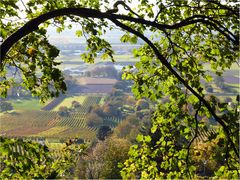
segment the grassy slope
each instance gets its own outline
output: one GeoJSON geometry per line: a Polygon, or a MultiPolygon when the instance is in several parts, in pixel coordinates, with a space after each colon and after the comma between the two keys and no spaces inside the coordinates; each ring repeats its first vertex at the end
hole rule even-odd
{"type": "Polygon", "coordinates": [[[25,100],[11,100],[9,101],[13,104],[13,108],[19,110],[40,110],[44,105],[45,104],[40,104],[39,100],[37,99],[25,99],[27,100],[23,99],[25,100]]]}
{"type": "MultiPolygon", "coordinates": [[[[28,99],[26,100],[22,100],[15,103],[14,100],[10,100],[14,104],[15,110],[7,113],[1,113],[0,124],[0,134],[7,131],[11,131],[10,134],[7,132],[7,136],[8,135],[39,137],[54,137],[58,138],[62,137],[63,138],[76,137],[81,138],[88,141],[92,141],[95,137],[96,130],[90,128],[86,126],[85,122],[81,123],[76,127],[71,127],[72,120],[78,122],[83,120],[77,116],[69,117],[65,126],[58,125],[62,118],[58,116],[57,112],[49,111],[41,111],[40,109],[42,105],[38,103],[38,99],[28,99]]],[[[83,104],[88,96],[73,96],[65,99],[59,106],[65,106],[70,107],[73,101],[77,101],[81,104],[83,104]]],[[[92,102],[86,102],[86,104],[90,103],[94,103],[96,101],[91,101],[91,97],[90,99],[88,99],[92,102]]]]}
{"type": "Polygon", "coordinates": [[[54,111],[58,111],[59,109],[59,107],[64,106],[68,107],[69,108],[71,107],[72,103],[72,101],[76,101],[80,103],[81,104],[82,104],[87,96],[70,96],[72,97],[68,97],[63,100],[60,104],[53,109],[54,111]]]}

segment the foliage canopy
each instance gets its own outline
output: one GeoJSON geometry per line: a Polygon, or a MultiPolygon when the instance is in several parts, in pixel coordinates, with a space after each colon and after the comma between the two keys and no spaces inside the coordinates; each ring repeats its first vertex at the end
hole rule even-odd
{"type": "Polygon", "coordinates": [[[123,77],[135,81],[132,91],[137,98],[148,98],[157,104],[151,117],[152,125],[150,134],[146,136],[139,135],[137,139],[138,144],[131,147],[128,160],[122,166],[121,175],[125,178],[191,178],[197,175],[204,175],[198,171],[196,163],[194,142],[199,134],[199,128],[208,129],[202,118],[212,119],[218,123],[215,133],[210,136],[207,141],[215,141],[214,148],[221,148],[220,152],[213,151],[209,156],[214,159],[218,155],[217,165],[210,176],[233,178],[238,178],[239,156],[239,140],[238,101],[233,107],[229,107],[227,103],[218,102],[214,96],[207,98],[205,88],[201,80],[210,83],[213,79],[213,75],[221,76],[223,72],[237,62],[239,54],[239,18],[237,1],[197,0],[188,1],[184,0],[172,1],[173,0],[157,1],[140,0],[134,8],[130,8],[132,0],[118,1],[112,6],[108,1],[90,0],[59,0],[55,1],[39,0],[29,0],[24,6],[25,19],[19,19],[19,8],[16,4],[19,0],[2,0],[0,6],[2,17],[0,21],[1,25],[1,37],[3,41],[1,45],[1,73],[0,94],[6,97],[8,88],[19,83],[31,91],[33,95],[40,96],[42,100],[55,96],[67,90],[62,73],[56,66],[60,64],[55,59],[59,54],[59,50],[53,45],[49,43],[46,33],[46,28],[51,24],[56,26],[56,31],[60,32],[66,28],[72,28],[71,23],[78,23],[82,27],[76,32],[76,36],[85,36],[88,52],[80,55],[85,62],[93,63],[98,52],[103,52],[102,59],[111,58],[114,62],[113,53],[110,43],[101,37],[106,31],[106,27],[111,29],[117,26],[126,33],[119,39],[125,43],[137,43],[140,38],[146,43],[139,48],[133,51],[134,56],[139,57],[140,61],[134,66],[125,67],[123,77]],[[10,76],[10,72],[20,73],[23,81],[17,81],[10,76]],[[167,102],[161,104],[161,98],[169,97],[167,102]],[[204,66],[210,65],[211,73],[204,66]],[[123,7],[125,11],[118,11],[123,7]],[[150,30],[151,37],[147,36],[150,30]]]}

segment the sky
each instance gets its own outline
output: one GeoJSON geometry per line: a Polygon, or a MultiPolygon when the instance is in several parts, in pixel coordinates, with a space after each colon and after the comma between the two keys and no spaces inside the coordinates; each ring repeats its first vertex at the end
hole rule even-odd
{"type": "MultiPolygon", "coordinates": [[[[79,29],[81,29],[81,27],[73,24],[73,28],[71,30],[67,29],[60,33],[60,34],[56,32],[56,28],[52,26],[51,25],[48,29],[49,40],[53,43],[55,44],[60,42],[63,43],[84,43],[86,39],[82,38],[77,38],[75,35],[75,31],[79,29]]],[[[111,32],[107,32],[104,36],[107,40],[109,40],[113,43],[118,43],[120,42],[119,37],[120,36],[124,33],[118,30],[112,30],[111,32]]],[[[23,4],[25,4],[29,1],[27,0],[19,0],[19,1],[17,4],[17,5],[20,9],[24,10],[25,8],[23,4]]],[[[134,10],[134,8],[136,8],[139,3],[139,0],[132,0],[132,2],[129,6],[134,10]]],[[[126,12],[122,6],[120,4],[119,9],[119,13],[124,14],[124,12],[126,12]]],[[[114,2],[118,1],[116,0],[109,0],[109,1],[111,5],[109,6],[113,6],[114,2]]],[[[25,17],[24,13],[20,12],[19,15],[19,16],[24,18],[25,17]]],[[[157,3],[155,2],[159,0],[150,0],[151,3],[157,3]]],[[[222,0],[221,2],[226,4],[226,0],[222,0]]],[[[157,10],[156,8],[155,13],[156,15],[157,10]]],[[[190,1],[192,0],[187,0],[190,1]]]]}
{"type": "MultiPolygon", "coordinates": [[[[67,29],[60,33],[58,33],[56,32],[56,28],[52,26],[49,27],[48,30],[47,34],[49,35],[49,40],[54,44],[61,42],[62,43],[84,43],[85,41],[85,39],[83,37],[77,38],[75,34],[75,31],[82,28],[78,25],[74,24],[71,25],[73,25],[71,30],[66,28],[67,29]]],[[[124,33],[116,29],[115,29],[110,32],[109,30],[103,37],[107,40],[108,40],[112,43],[120,43],[119,37],[124,34],[124,33]]],[[[24,10],[25,8],[23,4],[25,4],[29,1],[27,0],[19,0],[19,1],[17,4],[17,5],[20,9],[24,10]]],[[[133,9],[138,6],[139,0],[132,0],[133,2],[133,3],[129,5],[132,9],[133,9]]],[[[124,14],[124,12],[126,12],[122,6],[119,6],[119,13],[124,14]]],[[[27,17],[26,16],[23,12],[19,12],[19,16],[23,18],[27,17]]],[[[113,4],[118,0],[109,0],[109,1],[111,5],[109,6],[113,6],[113,4]]],[[[153,2],[156,0],[150,0],[153,2]]]]}
{"type": "MultiPolygon", "coordinates": [[[[47,29],[49,30],[48,31],[47,33],[49,36],[49,40],[54,44],[56,44],[60,42],[64,44],[65,43],[85,43],[85,39],[82,37],[78,38],[75,34],[75,30],[77,30],[77,26],[76,28],[70,29],[72,30],[67,29],[60,33],[56,33],[56,32],[55,28],[51,27],[47,29]]],[[[119,37],[124,34],[124,33],[118,30],[113,30],[111,31],[107,31],[107,33],[103,36],[104,38],[112,43],[120,43],[119,37]]],[[[78,27],[79,28],[81,28],[82,27],[78,27]]]]}

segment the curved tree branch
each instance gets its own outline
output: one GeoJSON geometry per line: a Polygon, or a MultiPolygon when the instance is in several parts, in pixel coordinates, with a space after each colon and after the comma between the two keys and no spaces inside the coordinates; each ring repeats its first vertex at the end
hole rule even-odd
{"type": "Polygon", "coordinates": [[[222,4],[218,1],[213,0],[209,2],[217,5],[221,8],[224,9],[225,9],[231,12],[236,16],[239,17],[239,11],[237,9],[233,9],[227,6],[222,4]]]}
{"type": "Polygon", "coordinates": [[[19,40],[23,37],[32,32],[38,29],[38,26],[42,23],[46,21],[55,17],[67,15],[74,15],[79,16],[85,18],[93,18],[104,19],[104,18],[108,19],[112,18],[120,20],[125,20],[154,27],[160,30],[171,29],[176,29],[189,25],[197,23],[201,23],[212,26],[213,27],[218,31],[221,33],[228,39],[236,45],[238,46],[239,44],[237,36],[233,36],[236,38],[234,39],[230,36],[233,34],[228,34],[220,28],[214,23],[217,23],[206,19],[205,17],[197,18],[199,19],[195,19],[194,20],[195,16],[187,18],[178,23],[171,25],[165,24],[161,24],[143,19],[139,18],[136,18],[124,15],[113,14],[105,12],[101,12],[97,10],[86,8],[65,8],[61,9],[55,10],[41,15],[36,18],[33,19],[26,23],[25,25],[10,36],[2,43],[0,47],[1,53],[0,65],[0,69],[2,69],[2,62],[6,54],[13,45],[19,40]]]}
{"type": "Polygon", "coordinates": [[[207,23],[205,24],[207,24],[214,27],[217,30],[225,36],[231,41],[235,43],[234,44],[238,45],[239,44],[239,40],[238,36],[235,36],[230,30],[225,27],[219,22],[212,17],[203,15],[201,14],[197,14],[199,15],[194,15],[185,19],[182,21],[180,22],[189,22],[187,21],[191,22],[193,20],[198,20],[200,21],[205,20],[203,21],[208,20],[210,21],[207,23]]]}
{"type": "MultiPolygon", "coordinates": [[[[74,15],[79,16],[85,18],[94,18],[103,19],[105,18],[110,20],[118,26],[125,30],[134,34],[142,39],[151,47],[155,54],[162,64],[166,66],[170,72],[196,96],[205,106],[213,116],[218,123],[222,126],[233,149],[239,159],[239,154],[231,138],[230,139],[230,134],[228,129],[225,123],[222,119],[217,116],[213,109],[207,101],[191,87],[189,85],[172,67],[165,58],[158,50],[154,44],[147,38],[139,32],[127,26],[119,21],[117,20],[125,20],[137,23],[151,26],[160,29],[158,30],[173,29],[177,29],[181,27],[200,22],[208,25],[212,26],[221,33],[222,33],[221,29],[220,29],[211,22],[205,19],[206,18],[200,19],[188,20],[182,21],[173,25],[159,24],[155,22],[150,21],[139,18],[129,17],[129,16],[104,13],[97,10],[86,8],[63,8],[65,9],[60,9],[49,12],[39,16],[36,18],[31,20],[18,30],[6,39],[1,45],[1,54],[0,69],[2,69],[3,60],[10,48],[19,40],[23,37],[27,35],[35,30],[37,30],[39,25],[47,20],[51,19],[55,17],[66,15],[74,15]]],[[[236,42],[229,39],[228,35],[223,34],[236,45],[236,42]]]]}
{"type": "Polygon", "coordinates": [[[121,5],[123,6],[125,10],[129,11],[136,16],[136,17],[141,18],[138,14],[133,11],[126,3],[121,0],[119,1],[118,1],[114,4],[114,8],[118,8],[117,9],[119,8],[116,6],[121,5]]]}
{"type": "Polygon", "coordinates": [[[207,101],[199,94],[182,78],[172,67],[164,57],[158,50],[157,48],[149,39],[139,32],[125,25],[117,20],[113,18],[109,18],[110,20],[123,29],[127,30],[127,31],[132,33],[139,37],[143,40],[151,47],[154,52],[156,56],[161,62],[164,66],[168,68],[168,69],[177,79],[199,99],[199,101],[203,103],[204,105],[213,116],[218,123],[222,126],[231,145],[237,157],[239,158],[239,154],[237,149],[234,144],[230,136],[230,133],[227,126],[223,120],[219,117],[216,114],[213,109],[207,101]]]}

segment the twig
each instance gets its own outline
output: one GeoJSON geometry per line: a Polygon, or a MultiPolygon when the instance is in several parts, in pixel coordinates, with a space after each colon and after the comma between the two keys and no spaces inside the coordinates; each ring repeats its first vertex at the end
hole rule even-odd
{"type": "Polygon", "coordinates": [[[118,5],[122,5],[124,8],[124,9],[129,11],[139,18],[141,18],[141,16],[140,16],[131,9],[125,2],[121,1],[117,1],[114,5],[114,9],[117,8],[118,5]]]}
{"type": "MultiPolygon", "coordinates": [[[[187,150],[188,150],[187,153],[186,160],[187,168],[188,170],[189,164],[189,160],[190,148],[195,139],[197,138],[198,134],[198,113],[202,105],[200,100],[199,105],[199,106],[197,110],[196,109],[195,118],[195,133],[194,137],[193,137],[188,145],[187,150]]],[[[192,179],[191,176],[190,171],[188,171],[190,179],[192,179]]]]}

